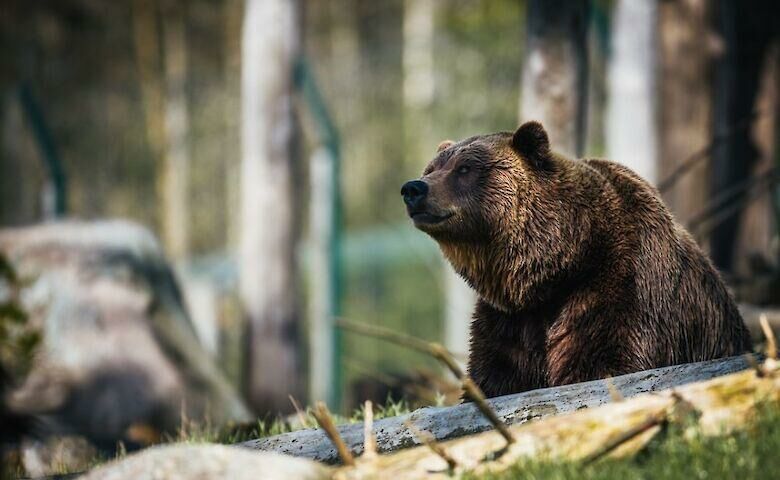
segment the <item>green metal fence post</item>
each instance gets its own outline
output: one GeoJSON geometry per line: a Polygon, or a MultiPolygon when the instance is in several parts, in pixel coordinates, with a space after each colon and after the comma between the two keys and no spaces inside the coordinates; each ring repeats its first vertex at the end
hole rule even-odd
{"type": "Polygon", "coordinates": [[[55,144],[53,136],[47,124],[42,110],[28,86],[24,84],[19,88],[18,95],[21,105],[29,123],[36,141],[40,149],[44,163],[54,190],[54,217],[62,217],[67,211],[66,178],[64,169],[55,144]]]}
{"type": "Polygon", "coordinates": [[[328,316],[330,323],[332,347],[331,369],[333,373],[331,386],[326,402],[335,409],[340,409],[342,401],[341,348],[342,350],[341,332],[335,325],[335,321],[341,314],[342,286],[342,211],[340,173],[341,154],[340,149],[340,141],[337,129],[331,117],[311,71],[305,58],[300,56],[296,61],[294,75],[296,88],[301,94],[318,128],[321,141],[329,152],[332,160],[330,167],[331,189],[331,223],[329,243],[330,247],[328,266],[330,291],[329,296],[330,311],[328,316]]]}

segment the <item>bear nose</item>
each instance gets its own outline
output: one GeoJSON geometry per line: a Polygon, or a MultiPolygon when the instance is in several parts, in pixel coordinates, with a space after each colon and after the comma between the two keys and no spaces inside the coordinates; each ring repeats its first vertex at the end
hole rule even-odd
{"type": "Polygon", "coordinates": [[[425,197],[427,194],[429,189],[427,183],[419,180],[413,180],[405,183],[402,187],[401,194],[406,205],[411,208],[415,208],[425,197]]]}

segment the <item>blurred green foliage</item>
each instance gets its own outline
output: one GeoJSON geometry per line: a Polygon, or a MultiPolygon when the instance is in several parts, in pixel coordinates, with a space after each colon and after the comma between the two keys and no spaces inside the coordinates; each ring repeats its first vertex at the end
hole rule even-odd
{"type": "MultiPolygon", "coordinates": [[[[306,51],[340,131],[343,155],[342,178],[346,235],[345,254],[347,262],[343,316],[354,321],[378,324],[425,339],[442,341],[444,309],[443,261],[436,245],[409,223],[398,191],[404,181],[418,177],[443,139],[460,139],[480,133],[513,129],[517,122],[521,65],[524,39],[524,3],[515,0],[434,2],[434,32],[430,46],[433,56],[433,94],[428,103],[409,103],[404,97],[404,77],[410,73],[404,63],[404,1],[364,2],[353,0],[308,3],[306,22],[306,51]],[[368,239],[374,233],[379,236],[389,232],[385,241],[368,239]],[[357,244],[370,246],[361,249],[353,250],[357,244]],[[392,237],[394,245],[386,248],[392,237]]],[[[361,377],[380,379],[383,373],[410,373],[419,368],[438,368],[430,358],[378,340],[345,333],[343,349],[344,387],[361,377]]]]}
{"type": "MultiPolygon", "coordinates": [[[[516,0],[453,0],[432,2],[433,30],[427,44],[431,54],[432,95],[426,102],[410,103],[404,93],[404,80],[412,73],[404,60],[407,5],[403,0],[333,0],[306,2],[302,17],[304,49],[342,138],[345,239],[363,235],[401,229],[423,241],[429,241],[408,222],[399,193],[401,183],[419,175],[441,140],[512,128],[516,127],[524,36],[524,2],[516,0]]],[[[64,1],[55,3],[9,1],[0,20],[0,52],[10,61],[0,78],[2,125],[7,134],[0,137],[4,176],[0,180],[0,221],[7,225],[35,221],[35,208],[19,209],[19,205],[39,205],[43,179],[23,116],[16,110],[13,92],[24,80],[40,102],[57,143],[69,181],[68,202],[75,217],[129,217],[160,232],[159,182],[162,162],[147,136],[132,1],[106,2],[64,1]]],[[[190,154],[189,199],[190,250],[193,257],[237,250],[241,147],[241,34],[242,2],[196,0],[173,3],[185,18],[187,50],[188,150],[190,154]]],[[[422,252],[405,243],[385,249],[390,243],[379,241],[367,257],[346,269],[343,315],[357,321],[380,324],[434,341],[442,338],[443,297],[441,256],[435,247],[422,252]]],[[[417,366],[433,366],[431,361],[376,341],[345,336],[345,363],[364,365],[366,372],[402,372],[417,366]]],[[[303,206],[308,198],[307,155],[318,140],[306,122],[306,113],[299,108],[303,129],[299,189],[303,206]]],[[[241,337],[242,322],[223,321],[239,332],[229,338],[241,337]]],[[[352,368],[346,367],[346,384],[360,375],[352,368]]],[[[236,356],[230,348],[219,354],[236,356]]],[[[231,378],[241,377],[233,368],[231,378]]]]}
{"type": "Polygon", "coordinates": [[[0,253],[0,368],[6,377],[1,381],[19,382],[29,372],[35,351],[41,340],[40,332],[29,324],[27,315],[20,305],[18,296],[20,282],[13,268],[4,256],[0,253]]]}

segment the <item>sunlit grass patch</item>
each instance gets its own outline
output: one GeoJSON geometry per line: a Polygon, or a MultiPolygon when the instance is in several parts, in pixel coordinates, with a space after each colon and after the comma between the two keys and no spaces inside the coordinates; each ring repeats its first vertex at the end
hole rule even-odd
{"type": "Polygon", "coordinates": [[[508,479],[593,480],[737,479],[776,479],[780,469],[780,408],[767,406],[762,409],[747,429],[721,437],[705,437],[695,432],[684,433],[681,428],[670,428],[668,432],[652,442],[647,449],[634,458],[619,460],[606,459],[588,466],[575,462],[541,462],[532,460],[519,463],[504,473],[466,477],[477,479],[504,480],[508,479]]]}

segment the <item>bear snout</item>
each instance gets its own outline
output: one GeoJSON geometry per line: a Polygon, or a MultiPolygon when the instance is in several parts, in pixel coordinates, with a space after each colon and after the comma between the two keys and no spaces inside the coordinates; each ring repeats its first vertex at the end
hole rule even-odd
{"type": "Polygon", "coordinates": [[[427,195],[429,190],[428,184],[420,180],[411,180],[404,184],[401,189],[401,194],[403,197],[404,202],[411,211],[416,210],[427,195]]]}

